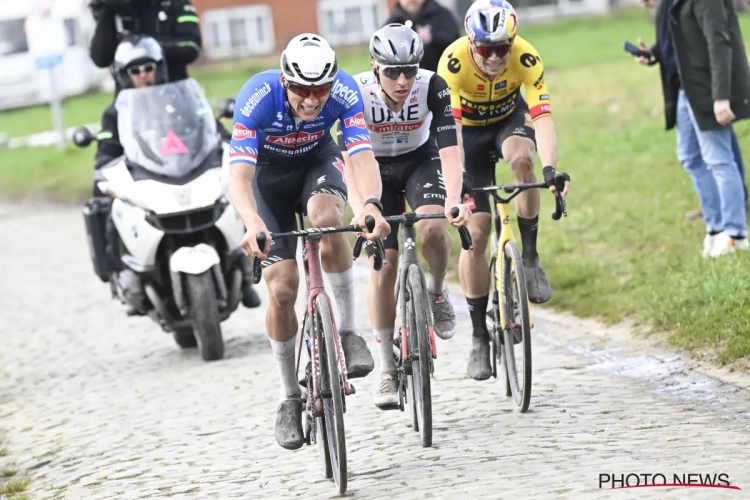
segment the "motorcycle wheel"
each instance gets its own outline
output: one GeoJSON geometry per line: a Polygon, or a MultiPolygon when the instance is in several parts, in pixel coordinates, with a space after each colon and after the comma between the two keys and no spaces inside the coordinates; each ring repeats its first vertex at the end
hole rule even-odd
{"type": "Polygon", "coordinates": [[[192,328],[185,328],[173,332],[173,337],[175,341],[178,346],[184,349],[194,348],[198,346],[197,340],[193,332],[192,328]]]}
{"type": "Polygon", "coordinates": [[[219,310],[211,270],[198,275],[186,275],[186,285],[190,306],[190,314],[193,324],[193,329],[200,354],[205,361],[211,361],[223,358],[224,352],[224,346],[220,322],[219,310]]]}

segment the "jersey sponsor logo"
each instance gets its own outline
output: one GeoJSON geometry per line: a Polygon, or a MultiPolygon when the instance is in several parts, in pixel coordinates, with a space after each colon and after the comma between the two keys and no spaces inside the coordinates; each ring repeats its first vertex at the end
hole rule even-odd
{"type": "Polygon", "coordinates": [[[244,116],[249,117],[251,113],[260,102],[263,98],[271,92],[271,88],[268,82],[265,82],[263,86],[259,89],[254,92],[247,100],[241,110],[241,112],[244,116]]]}
{"type": "Polygon", "coordinates": [[[550,104],[540,104],[538,105],[533,107],[530,111],[532,113],[530,113],[532,117],[538,117],[538,116],[551,113],[551,108],[550,104]]]}
{"type": "Polygon", "coordinates": [[[450,72],[456,74],[460,72],[461,68],[461,64],[459,59],[453,57],[453,53],[452,53],[447,56],[450,58],[447,64],[447,67],[450,72]]]}
{"type": "Polygon", "coordinates": [[[494,88],[495,90],[499,90],[507,87],[507,80],[505,80],[495,84],[494,88]]]}
{"type": "MultiPolygon", "coordinates": [[[[371,110],[372,122],[376,124],[388,121],[394,121],[394,117],[393,112],[389,109],[377,106],[373,103],[371,110]]],[[[419,104],[408,104],[401,109],[396,116],[398,121],[414,121],[419,119],[419,104]]]]}
{"type": "Polygon", "coordinates": [[[423,125],[425,121],[420,121],[416,123],[388,123],[378,124],[367,126],[372,131],[378,133],[393,132],[397,131],[402,132],[409,132],[414,131],[420,129],[423,125]]]}
{"type": "Polygon", "coordinates": [[[543,94],[539,96],[540,101],[541,100],[549,100],[549,95],[547,94],[543,94]]]}
{"type": "Polygon", "coordinates": [[[340,102],[348,104],[350,106],[356,105],[359,101],[359,93],[358,89],[351,89],[346,85],[342,84],[340,80],[337,79],[331,91],[331,97],[340,102]]]}
{"type": "Polygon", "coordinates": [[[484,91],[485,89],[485,88],[484,84],[478,84],[477,87],[477,91],[484,91]]]}
{"type": "Polygon", "coordinates": [[[256,131],[253,129],[249,129],[241,123],[235,123],[233,127],[232,134],[232,139],[240,141],[247,139],[252,139],[256,138],[256,131]]]}
{"type": "Polygon", "coordinates": [[[540,57],[529,53],[525,53],[521,55],[520,60],[521,63],[524,67],[529,68],[536,66],[537,62],[541,61],[540,57]]]}
{"type": "Polygon", "coordinates": [[[461,109],[464,117],[471,120],[482,120],[495,118],[504,116],[515,108],[516,102],[516,97],[519,93],[515,93],[507,96],[502,99],[489,103],[483,102],[476,102],[470,101],[462,97],[461,100],[461,109]]]}
{"type": "Polygon", "coordinates": [[[438,93],[437,96],[440,99],[447,97],[450,95],[450,89],[448,89],[446,88],[438,93]]]}
{"type": "Polygon", "coordinates": [[[411,104],[419,102],[418,101],[418,96],[415,92],[413,96],[410,100],[410,102],[411,104]]]}
{"type": "Polygon", "coordinates": [[[446,116],[447,117],[452,115],[452,109],[451,105],[447,105],[444,110],[444,116],[446,116]]]}
{"type": "Polygon", "coordinates": [[[533,84],[533,85],[537,90],[541,90],[541,89],[544,84],[544,72],[543,70],[541,74],[539,77],[533,84]]]}
{"type": "Polygon", "coordinates": [[[454,124],[438,127],[436,130],[436,132],[440,132],[449,130],[453,129],[454,130],[456,129],[455,122],[454,124]]]}
{"type": "Polygon", "coordinates": [[[325,134],[324,130],[312,133],[302,132],[289,134],[282,136],[267,136],[267,141],[273,144],[289,147],[294,147],[311,143],[317,141],[325,134]]]}
{"type": "Polygon", "coordinates": [[[367,128],[364,115],[361,111],[354,116],[345,119],[345,128],[355,127],[363,129],[367,128]]]}

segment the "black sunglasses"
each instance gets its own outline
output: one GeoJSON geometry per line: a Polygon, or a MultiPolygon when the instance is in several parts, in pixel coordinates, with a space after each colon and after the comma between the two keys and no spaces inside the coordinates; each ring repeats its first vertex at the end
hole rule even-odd
{"type": "Polygon", "coordinates": [[[419,69],[419,65],[410,65],[408,66],[379,66],[380,69],[385,77],[392,80],[397,80],[402,73],[406,79],[414,78],[417,74],[419,69]]]}
{"type": "Polygon", "coordinates": [[[142,65],[136,66],[132,66],[127,69],[128,74],[134,76],[139,76],[142,72],[149,73],[155,71],[156,67],[156,63],[149,62],[151,63],[146,63],[142,65]]]}

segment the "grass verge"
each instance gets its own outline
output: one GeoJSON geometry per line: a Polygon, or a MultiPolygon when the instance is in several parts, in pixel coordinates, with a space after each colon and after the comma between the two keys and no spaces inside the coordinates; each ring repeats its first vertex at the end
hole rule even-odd
{"type": "MultiPolygon", "coordinates": [[[[699,257],[704,228],[699,222],[685,220],[685,213],[699,205],[689,179],[675,158],[675,135],[664,131],[660,84],[656,69],[637,66],[621,49],[622,40],[653,39],[654,28],[645,10],[638,9],[592,19],[567,21],[545,26],[522,27],[521,34],[531,41],[543,56],[559,139],[559,168],[569,172],[572,178],[568,218],[553,223],[549,217],[554,208],[552,196],[543,196],[538,250],[555,293],[549,307],[568,310],[581,317],[597,317],[611,323],[627,318],[673,332],[670,341],[676,347],[710,353],[722,364],[750,355],[750,262],[748,253],[707,261],[699,257]]],[[[78,199],[89,191],[93,150],[68,150],[60,154],[51,147],[32,150],[0,151],[0,186],[15,194],[48,193],[54,198],[78,199]]],[[[232,96],[255,70],[277,65],[275,58],[245,66],[236,63],[192,72],[212,97],[232,96]]],[[[88,96],[67,101],[65,116],[79,124],[97,120],[109,97],[88,96]]],[[[0,130],[11,128],[19,134],[38,131],[46,108],[5,114],[0,119],[0,130]]],[[[353,48],[341,54],[341,66],[352,73],[368,68],[366,52],[353,48]]],[[[745,152],[750,151],[750,123],[742,122],[736,128],[745,152]]],[[[506,165],[498,164],[498,180],[512,181],[506,165]]],[[[750,21],[743,17],[743,32],[750,37],[750,21]]],[[[460,249],[458,237],[454,232],[454,257],[460,249]]]]}

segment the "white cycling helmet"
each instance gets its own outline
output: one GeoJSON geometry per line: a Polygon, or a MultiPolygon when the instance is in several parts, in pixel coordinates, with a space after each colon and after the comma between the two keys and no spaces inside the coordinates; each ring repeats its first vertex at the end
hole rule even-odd
{"type": "Polygon", "coordinates": [[[304,86],[315,86],[333,83],[338,70],[336,54],[325,39],[316,34],[306,33],[297,36],[291,40],[281,55],[281,70],[287,81],[304,86]]]}

